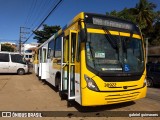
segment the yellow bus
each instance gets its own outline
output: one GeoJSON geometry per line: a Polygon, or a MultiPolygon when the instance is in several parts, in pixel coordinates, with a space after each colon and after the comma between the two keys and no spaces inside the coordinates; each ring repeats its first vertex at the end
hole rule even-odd
{"type": "Polygon", "coordinates": [[[32,61],[33,65],[33,69],[35,74],[38,75],[38,62],[39,64],[38,55],[38,48],[36,49],[35,50],[33,57],[33,63],[32,61]]]}
{"type": "Polygon", "coordinates": [[[72,21],[59,31],[55,36],[52,42],[52,51],[52,56],[50,56],[51,50],[50,46],[48,48],[49,64],[52,77],[50,80],[55,82],[50,83],[55,86],[59,86],[59,93],[61,97],[68,95],[68,101],[73,100],[83,106],[94,106],[112,104],[136,100],[145,97],[147,88],[146,85],[146,74],[144,48],[144,42],[140,30],[137,25],[129,21],[109,16],[99,14],[87,13],[82,12],[75,16],[72,21]]]}

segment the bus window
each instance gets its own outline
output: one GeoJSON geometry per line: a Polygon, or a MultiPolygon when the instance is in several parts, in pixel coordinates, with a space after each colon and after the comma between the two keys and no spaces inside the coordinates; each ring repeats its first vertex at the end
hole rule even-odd
{"type": "Polygon", "coordinates": [[[61,57],[61,36],[60,36],[56,39],[55,44],[55,57],[61,57]]]}
{"type": "Polygon", "coordinates": [[[72,48],[71,49],[72,60],[70,61],[74,62],[76,50],[76,33],[72,33],[71,35],[72,39],[71,44],[72,48]]]}
{"type": "Polygon", "coordinates": [[[47,58],[49,58],[53,57],[54,49],[54,40],[51,40],[48,45],[48,51],[47,58]]]}
{"type": "Polygon", "coordinates": [[[46,51],[47,51],[44,47],[43,50],[42,62],[46,62],[46,51]]]}

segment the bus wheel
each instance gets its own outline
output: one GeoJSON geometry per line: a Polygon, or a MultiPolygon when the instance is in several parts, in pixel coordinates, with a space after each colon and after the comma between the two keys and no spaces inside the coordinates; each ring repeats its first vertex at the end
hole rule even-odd
{"type": "Polygon", "coordinates": [[[37,75],[39,78],[39,67],[37,70],[37,75]]]}
{"type": "Polygon", "coordinates": [[[153,87],[153,80],[149,78],[147,78],[147,87],[153,87]]]}
{"type": "Polygon", "coordinates": [[[18,69],[17,74],[20,75],[24,75],[25,73],[24,69],[18,69]]]}

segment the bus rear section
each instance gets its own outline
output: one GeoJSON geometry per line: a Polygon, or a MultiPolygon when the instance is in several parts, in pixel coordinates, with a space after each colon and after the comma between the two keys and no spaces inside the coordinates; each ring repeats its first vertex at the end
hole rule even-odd
{"type": "Polygon", "coordinates": [[[29,68],[27,63],[24,61],[23,56],[17,53],[9,52],[0,52],[0,73],[16,73],[20,75],[21,75],[25,74],[29,72],[29,68]]]}
{"type": "Polygon", "coordinates": [[[37,64],[39,64],[38,55],[38,49],[36,49],[33,57],[33,63],[32,61],[33,65],[33,69],[35,74],[38,75],[38,69],[39,65],[37,64]]]}
{"type": "Polygon", "coordinates": [[[146,85],[146,74],[144,50],[143,40],[139,29],[136,25],[131,22],[124,20],[107,16],[95,14],[85,13],[81,13],[72,20],[71,24],[66,27],[63,31],[64,35],[62,38],[62,47],[61,70],[61,75],[60,94],[68,94],[68,100],[74,100],[83,106],[92,106],[112,104],[136,100],[145,97],[147,88],[146,85]]]}
{"type": "Polygon", "coordinates": [[[35,63],[34,61],[35,67],[35,72],[38,76],[39,78],[47,81],[48,83],[48,79],[50,79],[52,74],[53,74],[50,68],[52,64],[52,59],[51,61],[50,53],[51,49],[49,48],[49,44],[52,39],[53,41],[54,36],[54,35],[52,36],[46,41],[41,45],[39,47],[37,50],[37,52],[35,54],[35,63]]]}

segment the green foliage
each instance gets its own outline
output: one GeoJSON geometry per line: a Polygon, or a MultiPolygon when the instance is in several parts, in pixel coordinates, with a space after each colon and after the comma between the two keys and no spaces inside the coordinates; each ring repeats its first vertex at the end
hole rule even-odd
{"type": "Polygon", "coordinates": [[[154,17],[154,8],[156,8],[156,5],[150,2],[147,1],[149,0],[140,0],[138,4],[136,4],[135,8],[132,8],[130,9],[133,16],[134,15],[136,17],[136,21],[142,30],[143,29],[148,28],[150,30],[152,27],[152,25],[154,17]]]}
{"type": "Polygon", "coordinates": [[[153,31],[148,34],[149,38],[149,42],[151,46],[155,46],[160,45],[160,21],[157,21],[153,26],[153,31]]]}
{"type": "Polygon", "coordinates": [[[131,21],[135,23],[136,23],[135,17],[132,15],[130,9],[124,8],[122,11],[118,12],[115,10],[114,10],[109,13],[107,11],[106,15],[114,16],[117,17],[131,21]]]}
{"type": "Polygon", "coordinates": [[[16,46],[6,43],[5,44],[1,44],[1,51],[7,51],[12,52],[16,51],[16,46]]]}
{"type": "Polygon", "coordinates": [[[115,10],[111,11],[110,13],[108,12],[107,11],[106,15],[109,15],[117,17],[124,19],[129,20],[137,24],[140,28],[144,37],[147,38],[149,38],[149,41],[150,45],[160,45],[160,15],[160,11],[154,11],[154,10],[156,7],[157,6],[153,3],[147,1],[149,0],[140,0],[136,5],[134,8],[125,8],[122,10],[118,12],[115,10]]]}
{"type": "Polygon", "coordinates": [[[37,39],[38,44],[39,43],[43,43],[47,40],[53,35],[57,32],[58,32],[59,29],[60,31],[60,26],[49,26],[45,24],[43,26],[43,30],[37,31],[33,31],[34,35],[35,33],[34,39],[37,39]]]}

